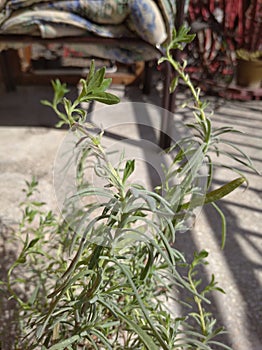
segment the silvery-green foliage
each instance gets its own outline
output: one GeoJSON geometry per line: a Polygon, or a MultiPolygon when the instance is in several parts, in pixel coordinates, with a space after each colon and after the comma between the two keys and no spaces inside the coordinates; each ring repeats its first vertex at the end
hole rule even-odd
{"type": "MultiPolygon", "coordinates": [[[[166,55],[161,61],[167,60],[178,73],[171,87],[172,91],[182,78],[193,95],[195,121],[188,126],[194,131],[195,140],[185,139],[170,149],[174,156],[172,165],[166,171],[166,179],[161,186],[152,191],[129,180],[135,168],[135,160],[120,161],[116,168],[110,162],[103,144],[103,134],[95,135],[85,121],[86,113],[81,107],[81,103],[94,100],[110,104],[118,103],[118,98],[106,92],[111,80],[104,79],[105,69],[95,70],[94,63],[86,80],[81,80],[82,88],[76,101],[66,99],[67,87],[58,81],[53,82],[54,98],[52,102],[43,102],[55,110],[60,120],[59,125],[67,124],[78,137],[77,143],[82,145],[77,177],[77,198],[85,199],[82,208],[70,212],[70,217],[65,216],[62,220],[43,210],[44,203],[34,202],[34,192],[37,186],[36,179],[27,185],[25,202],[21,203],[24,215],[16,236],[23,245],[17,259],[10,268],[7,278],[1,285],[2,290],[16,300],[19,307],[20,337],[17,342],[23,349],[115,349],[167,350],[180,349],[211,349],[215,345],[225,349],[230,349],[216,340],[217,335],[223,333],[223,329],[217,328],[215,320],[208,311],[208,296],[211,291],[223,292],[217,285],[213,275],[208,285],[204,286],[198,276],[199,267],[207,263],[207,251],[196,252],[193,261],[186,261],[183,252],[176,249],[175,239],[178,232],[186,227],[185,223],[196,207],[219,200],[242,184],[246,180],[241,176],[219,188],[211,191],[213,165],[212,160],[212,150],[219,152],[220,134],[233,131],[229,128],[213,129],[211,120],[205,113],[206,104],[200,101],[200,90],[194,88],[185,70],[186,66],[173,60],[171,50],[179,49],[193,38],[184,27],[174,33],[173,39],[167,48],[166,55]],[[176,303],[188,304],[189,312],[184,315],[177,315],[167,306],[174,295],[179,295],[180,289],[186,289],[191,300],[175,300],[176,303]],[[204,159],[208,168],[207,194],[199,197],[196,175],[204,159]],[[104,186],[98,188],[85,179],[85,165],[89,158],[97,160],[94,164],[96,176],[102,178],[104,186]],[[176,177],[180,179],[179,185],[170,186],[170,179],[176,177]],[[17,286],[24,288],[26,293],[17,293],[17,286]],[[80,234],[75,229],[75,222],[79,223],[80,234]],[[95,244],[94,237],[99,239],[99,244],[95,244]],[[196,312],[189,308],[196,305],[196,312]],[[193,328],[191,319],[195,320],[193,328]]],[[[225,239],[225,219],[220,211],[223,220],[222,245],[225,239]]],[[[245,165],[250,166],[249,158],[245,157],[245,165]]]]}

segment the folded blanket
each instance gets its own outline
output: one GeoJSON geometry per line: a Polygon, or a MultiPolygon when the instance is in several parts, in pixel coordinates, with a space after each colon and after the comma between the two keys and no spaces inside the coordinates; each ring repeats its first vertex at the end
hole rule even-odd
{"type": "MultiPolygon", "coordinates": [[[[167,39],[170,29],[170,23],[166,21],[168,17],[170,21],[170,2],[166,0],[157,1],[149,0],[91,0],[87,1],[81,0],[62,0],[53,2],[49,1],[31,0],[9,0],[1,2],[0,33],[26,34],[51,36],[55,35],[55,31],[49,31],[44,29],[45,26],[50,27],[54,23],[60,23],[64,25],[79,27],[95,35],[112,37],[137,36],[153,45],[161,44],[167,39]]],[[[174,15],[172,15],[171,20],[173,24],[174,15]]]]}
{"type": "MultiPolygon", "coordinates": [[[[145,52],[146,56],[156,55],[155,47],[164,43],[169,37],[174,24],[175,14],[175,0],[61,0],[57,1],[37,0],[0,0],[0,34],[24,34],[36,36],[40,36],[43,38],[52,38],[64,36],[73,36],[88,35],[112,38],[140,38],[154,48],[145,52]]],[[[141,57],[143,45],[136,49],[132,44],[132,52],[129,60],[137,60],[141,57]]],[[[122,46],[124,60],[126,61],[130,52],[128,40],[125,48],[122,46]]],[[[119,48],[115,47],[114,52],[119,52],[119,48]]]]}

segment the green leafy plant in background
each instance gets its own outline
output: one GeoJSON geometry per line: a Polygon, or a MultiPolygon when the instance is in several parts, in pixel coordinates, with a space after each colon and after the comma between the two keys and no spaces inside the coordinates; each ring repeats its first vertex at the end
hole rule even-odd
{"type": "MultiPolygon", "coordinates": [[[[173,38],[160,62],[167,60],[177,74],[171,85],[172,92],[181,78],[192,92],[194,121],[188,125],[195,137],[185,138],[168,150],[173,157],[173,163],[166,171],[166,180],[153,191],[129,180],[135,168],[135,160],[123,161],[120,154],[118,167],[111,165],[106,149],[103,145],[103,134],[94,133],[89,124],[85,123],[86,113],[81,107],[81,103],[95,100],[109,104],[117,103],[119,98],[106,92],[111,81],[104,78],[105,68],[96,70],[93,63],[87,78],[80,81],[82,89],[74,102],[66,98],[67,88],[58,81],[53,82],[54,97],[52,102],[43,101],[56,112],[60,120],[57,126],[68,125],[77,138],[76,146],[81,145],[81,155],[77,170],[78,190],[72,201],[78,198],[86,200],[81,208],[60,220],[50,212],[45,212],[44,203],[33,201],[38,182],[27,183],[26,200],[22,203],[23,217],[17,233],[17,238],[22,246],[20,254],[9,270],[7,278],[1,285],[1,290],[16,300],[19,307],[19,321],[21,332],[18,336],[16,349],[115,349],[146,349],[150,350],[195,349],[230,348],[216,339],[224,330],[216,327],[216,321],[208,311],[208,296],[211,291],[222,291],[217,285],[213,275],[208,285],[203,285],[199,276],[200,266],[207,264],[207,251],[196,252],[192,261],[187,261],[183,253],[176,248],[175,236],[187,228],[187,219],[194,215],[195,208],[210,202],[216,207],[222,218],[222,246],[225,241],[225,218],[215,202],[233,191],[246,180],[241,174],[234,180],[215,190],[211,190],[213,170],[212,152],[224,152],[220,147],[222,134],[235,131],[229,127],[213,129],[211,121],[206,112],[207,104],[200,99],[200,90],[194,87],[185,71],[186,63],[181,64],[173,60],[172,49],[182,49],[184,44],[194,39],[183,26],[178,32],[174,31],[173,38]],[[95,159],[94,165],[96,176],[103,179],[104,186],[98,188],[84,178],[87,159],[95,159]],[[198,175],[204,161],[208,170],[205,196],[199,193],[198,175]],[[189,305],[188,314],[177,315],[173,306],[180,303],[189,305]],[[190,300],[181,300],[179,292],[183,288],[191,296],[190,300]],[[180,179],[177,185],[171,181],[175,178],[180,179]],[[95,244],[94,237],[100,240],[100,244],[95,244]],[[78,230],[73,229],[78,222],[78,230]]],[[[234,155],[234,160],[253,168],[247,156],[243,159],[234,155]]]]}
{"type": "Polygon", "coordinates": [[[247,61],[261,61],[262,57],[262,51],[256,51],[250,52],[246,50],[242,49],[240,49],[236,51],[236,55],[238,59],[241,59],[247,61]]]}

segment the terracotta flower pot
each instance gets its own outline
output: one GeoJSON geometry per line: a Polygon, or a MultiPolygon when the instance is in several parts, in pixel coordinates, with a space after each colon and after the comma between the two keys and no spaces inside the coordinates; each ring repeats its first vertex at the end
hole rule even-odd
{"type": "Polygon", "coordinates": [[[255,88],[259,88],[261,87],[262,79],[262,59],[252,60],[246,60],[239,58],[237,60],[237,70],[236,79],[237,83],[239,86],[255,88]]]}

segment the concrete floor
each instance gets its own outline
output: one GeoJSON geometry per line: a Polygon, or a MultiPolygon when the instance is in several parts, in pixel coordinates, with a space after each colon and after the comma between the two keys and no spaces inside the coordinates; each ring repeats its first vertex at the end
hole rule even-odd
{"type": "MultiPolygon", "coordinates": [[[[219,323],[225,326],[228,331],[223,340],[235,350],[260,350],[262,342],[262,232],[261,228],[262,216],[262,185],[260,176],[249,170],[243,170],[249,181],[248,190],[238,189],[219,204],[226,215],[228,224],[228,234],[225,249],[220,249],[220,219],[212,207],[208,206],[199,214],[192,230],[177,236],[177,245],[190,257],[195,249],[205,249],[210,253],[209,264],[205,269],[203,279],[207,279],[211,271],[215,274],[219,285],[226,291],[225,295],[218,293],[212,294],[213,311],[219,323]]],[[[38,178],[40,186],[39,199],[46,202],[50,208],[57,209],[53,180],[54,161],[59,148],[67,134],[66,130],[57,130],[53,128],[57,118],[38,102],[42,99],[50,99],[52,95],[51,88],[46,86],[32,87],[19,86],[16,92],[6,93],[2,88],[0,97],[0,220],[8,225],[15,223],[20,214],[18,204],[23,198],[24,180],[30,180],[33,174],[38,178]]],[[[244,132],[233,136],[235,144],[243,149],[251,158],[258,170],[262,171],[262,101],[241,102],[210,98],[211,104],[215,107],[214,126],[233,126],[244,132]]],[[[131,87],[124,91],[123,87],[111,87],[123,100],[118,110],[119,116],[97,105],[93,118],[104,118],[115,125],[111,140],[120,133],[130,136],[137,133],[137,139],[143,138],[143,130],[131,130],[130,125],[115,118],[122,117],[126,122],[131,120],[133,127],[136,121],[137,104],[131,105],[123,102],[132,101],[160,105],[159,92],[154,89],[149,96],[143,96],[137,87],[131,87]]],[[[154,118],[151,104],[144,116],[148,123],[153,122],[159,129],[160,119],[154,118]]],[[[141,181],[154,182],[150,176],[153,172],[146,166],[139,174],[141,181]]],[[[215,185],[220,186],[228,175],[228,172],[218,171],[215,174],[215,185]]],[[[174,120],[187,120],[188,112],[179,110],[174,120]]],[[[134,154],[139,161],[147,159],[148,155],[138,152],[139,145],[134,154]]],[[[3,256],[0,263],[8,265],[9,261],[3,256]]],[[[179,94],[180,103],[186,98],[185,94],[179,94]]],[[[149,139],[155,140],[156,136],[151,132],[149,139]]],[[[155,165],[157,161],[153,158],[151,165],[155,165]]],[[[0,249],[3,243],[0,236],[0,249]]]]}

